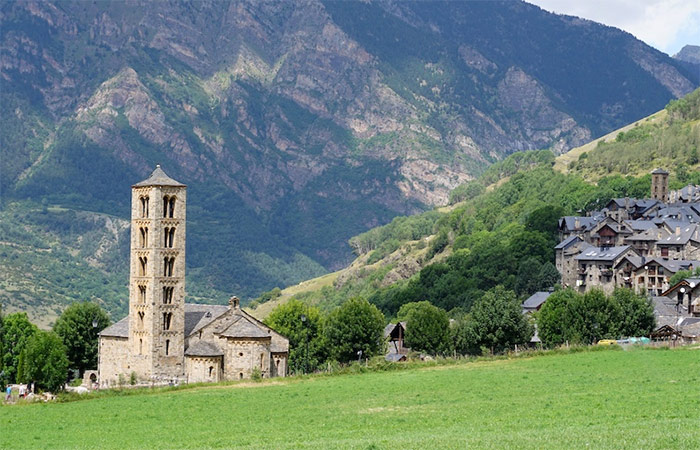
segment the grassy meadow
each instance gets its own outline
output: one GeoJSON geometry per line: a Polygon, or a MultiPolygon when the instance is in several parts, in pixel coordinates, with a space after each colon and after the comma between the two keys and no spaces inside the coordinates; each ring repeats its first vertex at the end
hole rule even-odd
{"type": "Polygon", "coordinates": [[[385,372],[289,379],[224,386],[215,386],[91,399],[77,402],[0,407],[0,448],[359,448],[363,449],[428,448],[700,448],[700,396],[697,392],[700,375],[700,349],[665,350],[635,349],[594,351],[464,363],[385,372]]]}

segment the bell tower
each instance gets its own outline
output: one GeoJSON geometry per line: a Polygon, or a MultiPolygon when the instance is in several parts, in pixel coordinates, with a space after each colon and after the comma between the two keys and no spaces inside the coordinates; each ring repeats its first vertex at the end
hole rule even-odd
{"type": "Polygon", "coordinates": [[[149,178],[132,186],[130,272],[129,295],[129,344],[130,368],[142,379],[162,379],[184,377],[185,256],[186,186],[168,177],[158,164],[149,178]]]}
{"type": "Polygon", "coordinates": [[[652,179],[651,188],[651,197],[664,203],[668,202],[669,198],[668,187],[668,180],[669,172],[659,168],[651,172],[652,179]]]}

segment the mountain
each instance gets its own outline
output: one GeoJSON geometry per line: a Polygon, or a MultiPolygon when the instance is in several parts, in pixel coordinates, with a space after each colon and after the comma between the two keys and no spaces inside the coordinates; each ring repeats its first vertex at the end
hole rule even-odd
{"type": "Polygon", "coordinates": [[[700,65],[700,46],[696,45],[685,45],[677,54],[673,55],[673,58],[678,60],[697,65],[700,65]]]}
{"type": "MultiPolygon", "coordinates": [[[[561,152],[654,111],[698,85],[698,74],[622,31],[577,18],[554,15],[523,2],[345,2],[307,0],[295,2],[217,1],[181,2],[5,2],[0,5],[0,119],[2,147],[0,193],[5,223],[0,241],[9,243],[5,252],[37,262],[61,262],[41,245],[64,245],[61,255],[79,266],[89,257],[66,238],[98,239],[119,247],[121,238],[108,230],[82,232],[105,217],[128,220],[129,185],[145,177],[158,162],[170,175],[188,185],[188,292],[194,296],[222,301],[234,292],[247,299],[275,286],[284,286],[344,266],[352,257],[346,239],[401,214],[412,214],[446,202],[450,191],[516,150],[546,148],[561,152]],[[39,219],[63,224],[64,211],[75,212],[76,224],[46,229],[35,224],[39,219]],[[17,229],[27,230],[26,240],[43,244],[9,248],[17,229]]],[[[0,287],[0,298],[20,309],[29,302],[64,304],[68,298],[82,298],[80,290],[62,300],[47,284],[33,294],[19,294],[7,279],[0,287]]],[[[91,266],[112,283],[120,283],[126,261],[121,259],[91,266]]],[[[115,312],[125,302],[126,291],[98,296],[115,312]]],[[[66,271],[67,277],[94,282],[83,270],[66,271]]],[[[1,262],[6,272],[21,276],[6,255],[1,262]]]]}
{"type": "Polygon", "coordinates": [[[257,317],[265,317],[278,305],[293,297],[329,310],[352,296],[363,296],[379,306],[391,317],[402,303],[424,299],[449,310],[453,308],[463,311],[486,290],[500,284],[514,289],[541,274],[531,266],[545,266],[553,261],[553,247],[558,242],[557,223],[560,216],[577,214],[599,208],[612,198],[627,197],[648,198],[653,168],[664,167],[670,171],[669,188],[676,190],[691,184],[700,184],[700,161],[697,156],[700,145],[700,88],[681,99],[672,101],[665,109],[557,157],[547,150],[519,152],[491,166],[477,179],[455,189],[450,195],[452,205],[409,217],[397,217],[389,224],[372,229],[349,240],[358,255],[354,262],[339,271],[280,290],[266,293],[251,304],[257,317]]]}

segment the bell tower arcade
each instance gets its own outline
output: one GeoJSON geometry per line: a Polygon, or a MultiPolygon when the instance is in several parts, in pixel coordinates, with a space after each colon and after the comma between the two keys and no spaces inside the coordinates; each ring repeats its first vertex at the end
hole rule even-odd
{"type": "Polygon", "coordinates": [[[158,164],[149,178],[132,186],[130,265],[129,304],[129,363],[131,368],[141,379],[163,379],[184,377],[185,256],[186,186],[168,177],[158,164]]]}

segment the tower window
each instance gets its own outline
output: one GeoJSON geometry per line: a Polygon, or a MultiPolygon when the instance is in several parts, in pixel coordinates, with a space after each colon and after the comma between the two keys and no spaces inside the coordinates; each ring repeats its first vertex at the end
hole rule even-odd
{"type": "Polygon", "coordinates": [[[170,228],[169,233],[168,247],[172,248],[174,243],[175,230],[174,226],[173,228],[170,228]]]}
{"type": "Polygon", "coordinates": [[[140,244],[141,248],[146,248],[148,245],[148,228],[143,227],[141,228],[140,229],[140,244]]]}
{"type": "Polygon", "coordinates": [[[169,200],[169,196],[164,196],[163,199],[163,216],[164,218],[168,217],[168,208],[170,203],[169,200]]]}
{"type": "Polygon", "coordinates": [[[170,340],[166,340],[165,345],[165,354],[166,356],[169,355],[169,348],[170,340]]]}
{"type": "Polygon", "coordinates": [[[141,217],[146,219],[149,215],[149,198],[148,196],[144,196],[140,198],[141,204],[141,217]]]}
{"type": "Polygon", "coordinates": [[[172,317],[172,313],[163,313],[163,330],[169,330],[171,326],[172,317]]]}
{"type": "Polygon", "coordinates": [[[139,339],[139,355],[143,354],[143,340],[141,339],[139,339]]]}
{"type": "Polygon", "coordinates": [[[163,276],[166,277],[171,277],[173,272],[175,257],[165,257],[164,260],[164,269],[163,276]]]}
{"type": "Polygon", "coordinates": [[[146,286],[144,286],[140,285],[139,287],[138,285],[139,291],[139,302],[141,303],[145,303],[146,299],[146,294],[147,290],[146,286]]]}
{"type": "Polygon", "coordinates": [[[169,201],[169,217],[172,218],[174,217],[174,211],[176,198],[175,197],[171,197],[169,201]]]}
{"type": "Polygon", "coordinates": [[[169,247],[169,230],[170,230],[167,226],[164,230],[164,247],[169,247]]]}
{"type": "Polygon", "coordinates": [[[143,329],[144,321],[144,319],[145,313],[141,311],[137,313],[139,320],[138,324],[140,329],[143,329]]]}
{"type": "Polygon", "coordinates": [[[163,303],[166,304],[171,304],[172,302],[173,297],[174,287],[170,287],[166,286],[167,287],[163,287],[163,303]]]}
{"type": "Polygon", "coordinates": [[[140,267],[140,276],[146,276],[147,270],[147,257],[139,257],[140,267]]]}

